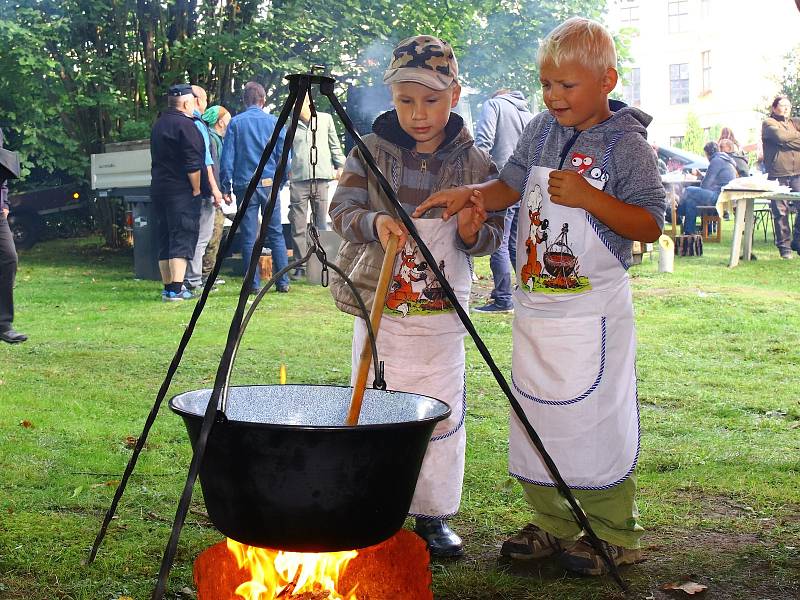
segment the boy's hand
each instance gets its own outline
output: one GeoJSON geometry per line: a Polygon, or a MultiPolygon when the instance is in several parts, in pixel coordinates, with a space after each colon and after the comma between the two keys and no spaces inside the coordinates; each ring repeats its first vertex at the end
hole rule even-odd
{"type": "Polygon", "coordinates": [[[590,185],[583,176],[574,171],[551,171],[548,183],[548,192],[552,201],[557,204],[569,207],[578,208],[586,208],[587,200],[595,188],[590,185]]]}
{"type": "Polygon", "coordinates": [[[479,231],[487,217],[481,192],[474,190],[471,195],[469,203],[464,209],[457,213],[458,225],[458,234],[466,246],[471,247],[477,242],[479,231]]]}
{"type": "Polygon", "coordinates": [[[385,251],[389,238],[391,234],[397,235],[399,239],[397,247],[398,254],[404,248],[408,235],[406,228],[400,220],[396,220],[385,214],[381,214],[376,218],[375,227],[378,238],[385,251]]]}
{"type": "Polygon", "coordinates": [[[420,217],[428,210],[434,207],[445,207],[442,217],[446,222],[451,216],[456,214],[469,204],[472,193],[472,189],[468,187],[455,187],[434,193],[417,207],[412,216],[416,218],[420,217]]]}

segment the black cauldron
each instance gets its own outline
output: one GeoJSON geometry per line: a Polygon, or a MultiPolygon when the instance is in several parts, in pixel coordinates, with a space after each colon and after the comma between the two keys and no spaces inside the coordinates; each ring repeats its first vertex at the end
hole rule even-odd
{"type": "MultiPolygon", "coordinates": [[[[412,499],[425,451],[436,423],[450,415],[449,406],[438,400],[415,394],[367,389],[358,426],[345,427],[352,387],[300,385],[230,387],[225,418],[212,427],[199,476],[207,511],[212,522],[224,535],[245,544],[297,552],[325,552],[367,547],[388,539],[402,527],[412,499]]],[[[170,400],[170,408],[183,417],[193,447],[197,442],[211,389],[181,393],[170,400]]]]}

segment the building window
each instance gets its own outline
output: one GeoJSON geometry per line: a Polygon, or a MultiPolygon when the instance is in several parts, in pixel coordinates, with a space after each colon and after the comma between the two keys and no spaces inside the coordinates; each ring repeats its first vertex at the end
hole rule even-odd
{"type": "Polygon", "coordinates": [[[670,104],[687,104],[689,101],[689,67],[688,63],[682,63],[678,64],[672,64],[669,66],[670,82],[670,104]]]}
{"type": "Polygon", "coordinates": [[[670,136],[670,145],[674,147],[679,147],[683,144],[684,136],[670,136]]]}
{"type": "Polygon", "coordinates": [[[630,106],[641,106],[640,89],[640,68],[632,68],[629,73],[622,91],[624,101],[630,106]]]}
{"type": "Polygon", "coordinates": [[[628,3],[623,3],[620,7],[620,19],[622,27],[632,27],[639,28],[639,5],[632,2],[636,0],[628,0],[628,3]]]}
{"type": "Polygon", "coordinates": [[[710,51],[703,51],[702,54],[702,89],[704,93],[711,92],[711,62],[710,51]]]}
{"type": "Polygon", "coordinates": [[[676,33],[686,31],[688,30],[688,10],[689,0],[668,0],[668,25],[670,33],[676,33]]]}

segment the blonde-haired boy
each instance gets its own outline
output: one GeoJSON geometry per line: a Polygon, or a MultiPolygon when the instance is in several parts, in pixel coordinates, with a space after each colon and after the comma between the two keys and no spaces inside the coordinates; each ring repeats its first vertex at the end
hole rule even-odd
{"type": "MultiPolygon", "coordinates": [[[[512,381],[515,394],[616,565],[639,561],[641,528],[635,501],[635,470],[639,449],[639,425],[635,370],[635,334],[630,287],[626,271],[631,259],[632,240],[657,240],[663,227],[665,194],[645,129],[651,118],[641,111],[607,99],[617,82],[616,57],[612,38],[598,22],[574,17],[554,29],[543,42],[539,54],[540,81],[547,111],[536,116],[527,127],[498,180],[435,194],[420,206],[415,216],[434,206],[445,206],[443,219],[455,214],[475,196],[483,199],[488,210],[499,210],[523,198],[517,239],[518,281],[513,328],[512,381]]],[[[588,541],[514,413],[510,419],[509,470],[519,480],[534,511],[531,523],[503,544],[500,554],[516,559],[539,559],[554,555],[565,569],[587,575],[605,574],[606,566],[588,541]]]]}
{"type": "MultiPolygon", "coordinates": [[[[366,164],[358,148],[349,155],[330,208],[333,227],[344,239],[336,263],[354,282],[368,306],[372,303],[387,240],[392,232],[402,238],[377,342],[378,354],[385,366],[384,375],[388,388],[424,394],[446,402],[452,410],[451,416],[437,425],[427,449],[409,513],[416,518],[415,531],[425,539],[433,557],[453,557],[463,554],[462,540],[450,528],[446,521],[458,511],[462,488],[466,439],[464,420],[466,407],[464,329],[435,277],[366,164]]],[[[480,183],[498,174],[487,153],[475,147],[461,117],[451,111],[459,100],[458,66],[451,46],[434,36],[421,35],[403,40],[394,50],[383,80],[391,89],[395,109],[378,117],[364,142],[395,191],[403,210],[409,214],[433,192],[453,186],[480,183]]],[[[466,311],[471,285],[471,256],[491,254],[501,242],[504,213],[487,215],[478,200],[460,213],[457,221],[443,222],[440,211],[415,220],[415,226],[453,288],[466,311]]],[[[367,338],[366,327],[352,294],[341,279],[335,278],[330,286],[338,308],[355,316],[353,343],[353,375],[356,371],[361,350],[367,338]]]]}

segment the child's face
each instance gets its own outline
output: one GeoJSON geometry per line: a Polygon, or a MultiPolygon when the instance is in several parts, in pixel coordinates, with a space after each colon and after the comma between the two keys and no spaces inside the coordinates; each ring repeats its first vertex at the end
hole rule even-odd
{"type": "Polygon", "coordinates": [[[594,70],[574,61],[563,61],[557,68],[552,61],[547,60],[540,65],[540,80],[542,87],[544,102],[559,124],[566,127],[572,127],[578,130],[585,130],[607,119],[611,114],[608,105],[608,95],[614,88],[617,82],[617,74],[615,69],[609,67],[604,74],[600,75],[594,70]]]}
{"type": "Polygon", "coordinates": [[[444,129],[449,119],[451,110],[457,104],[460,94],[460,88],[459,84],[442,91],[437,91],[415,82],[399,82],[391,85],[392,97],[402,129],[416,141],[416,151],[423,153],[431,153],[437,150],[444,139],[445,135],[444,129]]]}

